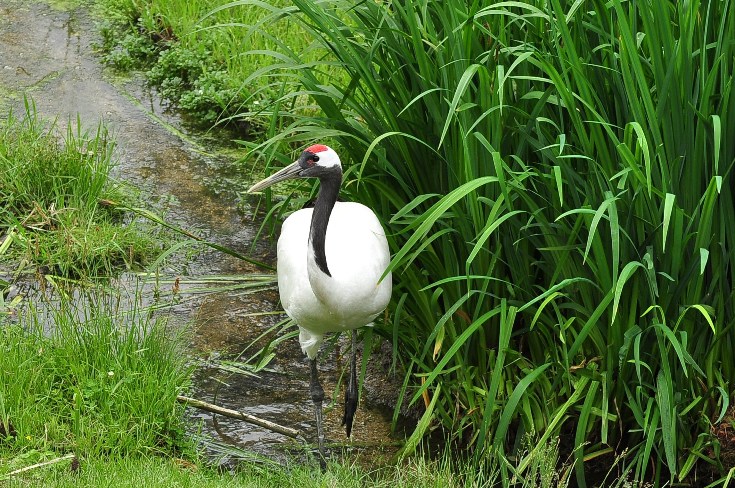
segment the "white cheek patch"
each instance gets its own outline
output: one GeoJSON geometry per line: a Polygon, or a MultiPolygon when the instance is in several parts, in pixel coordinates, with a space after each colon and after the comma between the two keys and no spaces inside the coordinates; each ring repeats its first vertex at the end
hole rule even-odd
{"type": "Polygon", "coordinates": [[[326,168],[331,168],[337,166],[341,167],[341,162],[336,152],[332,149],[324,146],[326,149],[315,154],[319,157],[319,160],[314,163],[318,166],[326,168]]]}

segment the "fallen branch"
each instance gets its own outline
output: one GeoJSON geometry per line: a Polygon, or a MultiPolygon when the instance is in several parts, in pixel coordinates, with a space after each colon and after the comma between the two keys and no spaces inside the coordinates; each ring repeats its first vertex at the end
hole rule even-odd
{"type": "Polygon", "coordinates": [[[15,470],[7,474],[11,476],[19,474],[38,468],[43,467],[54,464],[66,460],[70,460],[74,458],[76,454],[67,454],[67,455],[47,461],[46,461],[29,466],[15,470]]]}
{"type": "Polygon", "coordinates": [[[176,399],[181,403],[197,408],[229,417],[245,421],[252,424],[256,425],[292,438],[302,438],[302,433],[298,430],[283,426],[261,418],[223,407],[203,401],[180,395],[176,399]]]}

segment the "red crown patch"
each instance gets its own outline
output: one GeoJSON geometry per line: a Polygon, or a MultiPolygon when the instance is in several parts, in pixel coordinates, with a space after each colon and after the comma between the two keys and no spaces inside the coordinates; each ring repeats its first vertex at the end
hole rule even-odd
{"type": "Polygon", "coordinates": [[[306,151],[316,154],[322,152],[327,151],[329,148],[327,146],[320,144],[316,144],[307,148],[306,151]]]}

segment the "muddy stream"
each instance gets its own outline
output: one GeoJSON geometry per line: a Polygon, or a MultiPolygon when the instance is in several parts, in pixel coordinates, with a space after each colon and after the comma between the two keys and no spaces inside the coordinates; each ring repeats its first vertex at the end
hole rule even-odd
{"type": "MultiPolygon", "coordinates": [[[[252,240],[260,223],[246,212],[257,200],[242,196],[249,177],[235,174],[230,160],[209,137],[191,131],[137,78],[113,82],[94,54],[93,45],[99,41],[98,27],[85,8],[63,9],[26,1],[0,0],[0,111],[22,113],[23,95],[32,96],[40,116],[57,120],[60,127],[78,118],[84,127],[93,130],[102,121],[117,141],[115,177],[141,189],[153,208],[163,212],[170,223],[198,232],[203,237],[255,258],[274,264],[273,243],[265,240],[253,247],[252,240]]],[[[190,355],[197,365],[191,396],[302,430],[307,439],[313,439],[315,429],[309,391],[308,365],[295,338],[280,343],[269,371],[253,376],[229,373],[214,366],[218,358],[232,358],[283,316],[251,316],[255,313],[279,310],[276,290],[252,294],[229,292],[208,295],[179,304],[172,312],[170,321],[190,328],[190,355]]],[[[390,433],[390,395],[379,374],[374,374],[365,387],[353,430],[352,440],[348,442],[340,425],[342,393],[337,394],[337,406],[324,412],[328,440],[345,446],[344,453],[361,464],[374,465],[389,458],[396,451],[390,433]]],[[[281,435],[241,421],[235,420],[188,408],[193,432],[201,428],[204,438],[283,462],[297,452],[300,444],[281,435]]],[[[162,271],[170,278],[181,276],[184,280],[220,275],[239,275],[264,272],[247,263],[214,250],[203,251],[177,269],[171,266],[162,271]]],[[[330,354],[321,354],[320,369],[326,393],[332,393],[347,359],[340,354],[345,349],[337,345],[330,354]]],[[[386,365],[374,363],[368,370],[380,373],[386,365]]],[[[134,277],[121,277],[119,286],[128,286],[134,277]]],[[[218,458],[218,462],[229,462],[227,456],[218,458]]]]}

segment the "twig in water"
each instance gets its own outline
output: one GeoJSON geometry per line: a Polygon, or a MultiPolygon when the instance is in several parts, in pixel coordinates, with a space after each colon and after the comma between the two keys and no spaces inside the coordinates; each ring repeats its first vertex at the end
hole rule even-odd
{"type": "Polygon", "coordinates": [[[280,425],[270,421],[251,415],[192,398],[178,395],[177,400],[181,403],[197,408],[248,422],[292,438],[298,439],[302,439],[301,431],[280,425]]]}

